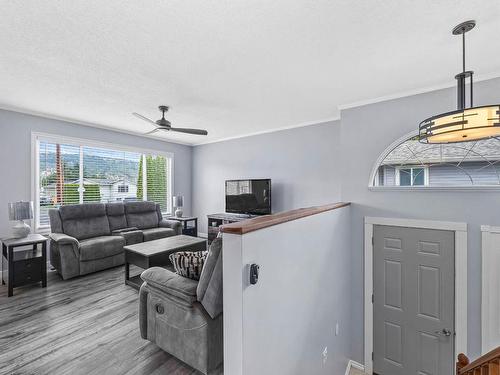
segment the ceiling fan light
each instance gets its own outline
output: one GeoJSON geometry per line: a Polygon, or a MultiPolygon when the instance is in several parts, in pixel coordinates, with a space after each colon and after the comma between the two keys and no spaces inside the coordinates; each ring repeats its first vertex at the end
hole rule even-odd
{"type": "Polygon", "coordinates": [[[431,117],[421,122],[419,126],[419,140],[423,143],[452,143],[485,139],[500,136],[500,105],[490,105],[459,110],[431,117]]]}

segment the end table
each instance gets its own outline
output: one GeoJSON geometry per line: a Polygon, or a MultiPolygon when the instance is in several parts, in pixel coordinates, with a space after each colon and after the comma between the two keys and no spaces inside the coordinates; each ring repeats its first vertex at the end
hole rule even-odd
{"type": "Polygon", "coordinates": [[[171,216],[166,218],[166,219],[171,220],[175,220],[181,222],[183,227],[182,232],[183,235],[187,235],[195,237],[198,237],[197,218],[198,217],[179,217],[171,216]],[[188,223],[192,222],[192,224],[188,223]]]}
{"type": "Polygon", "coordinates": [[[44,289],[47,284],[47,257],[46,253],[47,243],[47,238],[39,234],[30,234],[24,238],[10,238],[2,239],[2,284],[6,285],[5,278],[7,274],[8,297],[13,296],[13,288],[37,282],[41,282],[44,289]],[[31,249],[13,250],[18,247],[24,247],[31,246],[31,249]]]}

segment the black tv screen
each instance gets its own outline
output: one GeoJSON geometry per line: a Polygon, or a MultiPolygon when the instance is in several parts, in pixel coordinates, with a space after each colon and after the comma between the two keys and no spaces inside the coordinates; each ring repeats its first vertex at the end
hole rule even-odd
{"type": "Polygon", "coordinates": [[[227,180],[225,185],[226,201],[226,212],[233,213],[256,215],[262,215],[271,214],[271,179],[249,179],[247,180],[227,180]]]}

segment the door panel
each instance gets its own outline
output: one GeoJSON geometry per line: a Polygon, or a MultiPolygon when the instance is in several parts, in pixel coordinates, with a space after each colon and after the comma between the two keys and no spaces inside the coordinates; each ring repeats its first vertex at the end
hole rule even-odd
{"type": "Polygon", "coordinates": [[[374,367],[374,372],[381,375],[406,375],[411,374],[434,375],[448,375],[453,373],[454,327],[454,232],[447,231],[385,226],[374,226],[374,367]]]}
{"type": "Polygon", "coordinates": [[[402,280],[402,266],[400,261],[385,260],[385,274],[387,281],[385,284],[385,306],[394,308],[401,309],[402,305],[402,295],[403,293],[402,289],[403,285],[402,280]]]}

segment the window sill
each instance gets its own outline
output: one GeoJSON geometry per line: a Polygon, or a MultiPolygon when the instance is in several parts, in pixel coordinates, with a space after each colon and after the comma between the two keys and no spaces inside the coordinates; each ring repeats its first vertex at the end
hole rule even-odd
{"type": "Polygon", "coordinates": [[[380,192],[401,191],[409,191],[407,192],[416,191],[424,191],[433,192],[440,191],[447,192],[445,191],[462,192],[475,192],[479,191],[486,192],[500,192],[500,185],[496,186],[488,186],[482,185],[484,186],[406,186],[408,187],[400,186],[367,186],[370,191],[380,192]]]}
{"type": "Polygon", "coordinates": [[[48,227],[39,227],[34,229],[33,232],[37,234],[43,235],[47,235],[51,233],[51,229],[49,225],[48,227]]]}

